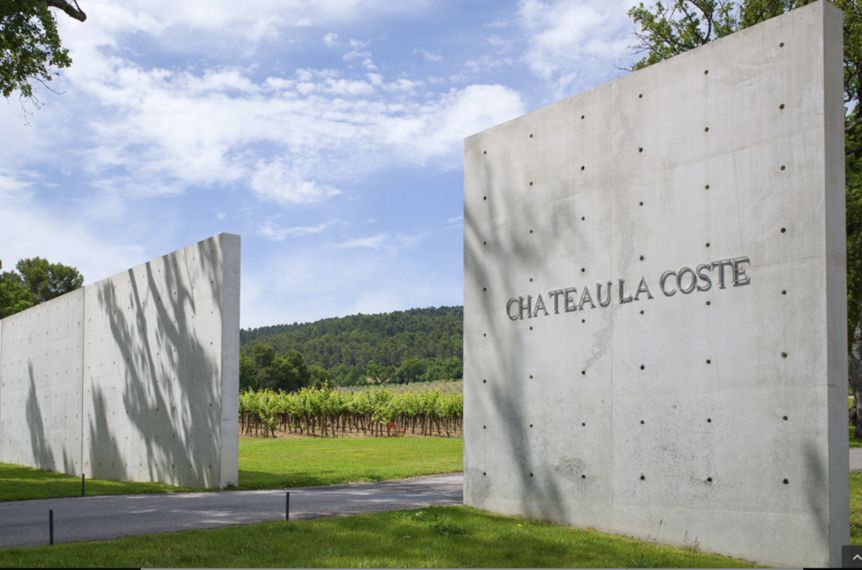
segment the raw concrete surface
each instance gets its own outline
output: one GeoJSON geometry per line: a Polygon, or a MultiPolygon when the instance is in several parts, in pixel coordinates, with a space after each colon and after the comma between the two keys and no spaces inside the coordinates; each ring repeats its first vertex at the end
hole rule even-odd
{"type": "Polygon", "coordinates": [[[849,455],[849,461],[850,471],[862,471],[862,448],[851,448],[849,455]]]}
{"type": "Polygon", "coordinates": [[[97,282],[0,321],[0,461],[102,479],[161,482],[188,487],[223,487],[237,482],[240,236],[220,234],[97,282]]]}
{"type": "MultiPolygon", "coordinates": [[[[48,510],[54,509],[55,543],[118,538],[126,536],[243,524],[285,519],[285,490],[263,490],[208,493],[191,493],[164,495],[138,495],[87,497],[0,503],[0,547],[44,545],[48,543],[48,510]]],[[[295,520],[420,507],[428,505],[457,505],[462,503],[463,478],[461,473],[376,483],[290,489],[290,519],[295,520]]]]}
{"type": "Polygon", "coordinates": [[[840,566],[840,547],[849,540],[842,76],[842,27],[840,11],[822,0],[473,136],[465,141],[464,342],[465,504],[493,511],[539,518],[719,552],[776,566],[840,566]],[[662,292],[662,273],[743,257],[746,275],[737,286],[715,266],[706,266],[712,282],[679,282],[662,292]],[[533,309],[519,319],[521,301],[533,309]],[[642,277],[648,292],[635,296],[642,277]],[[571,307],[562,292],[574,288],[571,307]],[[600,306],[599,284],[608,306],[600,306]]]}

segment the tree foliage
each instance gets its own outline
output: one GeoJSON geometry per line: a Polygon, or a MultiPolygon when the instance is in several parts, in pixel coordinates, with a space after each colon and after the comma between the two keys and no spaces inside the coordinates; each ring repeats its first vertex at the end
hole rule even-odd
{"type": "Polygon", "coordinates": [[[306,369],[302,385],[320,386],[324,381],[337,385],[399,383],[462,378],[462,349],[463,309],[459,307],[441,307],[394,312],[376,315],[358,315],[322,320],[314,323],[271,326],[241,331],[242,350],[241,375],[244,387],[265,388],[265,384],[255,385],[249,379],[271,365],[263,360],[255,361],[255,354],[271,353],[273,359],[295,352],[301,355],[306,369]]]}
{"type": "Polygon", "coordinates": [[[16,266],[17,272],[13,271],[0,272],[0,319],[79,288],[83,282],[83,277],[76,268],[57,263],[51,263],[43,258],[36,257],[20,260],[16,266]]]}
{"type": "Polygon", "coordinates": [[[43,83],[50,81],[55,73],[60,69],[69,67],[72,63],[68,51],[63,47],[52,8],[58,8],[71,17],[83,22],[87,17],[74,0],[70,3],[64,0],[1,0],[0,5],[0,92],[6,98],[16,91],[25,97],[33,97],[32,81],[43,83]]]}
{"type": "MultiPolygon", "coordinates": [[[[709,42],[809,3],[814,0],[745,0],[739,1],[717,0],[672,0],[666,4],[659,2],[648,6],[641,2],[627,12],[639,29],[635,33],[638,40],[637,48],[646,54],[634,65],[633,69],[639,69],[693,49],[709,42]]],[[[836,1],[838,6],[845,10],[849,7],[856,8],[855,1],[836,1]]]]}

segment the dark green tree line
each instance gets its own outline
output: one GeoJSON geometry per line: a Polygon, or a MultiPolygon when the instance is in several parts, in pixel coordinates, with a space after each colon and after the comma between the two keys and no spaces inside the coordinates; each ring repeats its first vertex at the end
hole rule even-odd
{"type": "Polygon", "coordinates": [[[240,331],[247,371],[244,377],[249,378],[253,375],[250,360],[254,351],[272,350],[274,355],[286,355],[293,351],[301,354],[309,369],[310,385],[319,385],[324,380],[335,385],[398,383],[462,378],[462,349],[463,309],[458,306],[401,311],[376,315],[357,315],[323,320],[305,324],[279,325],[240,331]]]}

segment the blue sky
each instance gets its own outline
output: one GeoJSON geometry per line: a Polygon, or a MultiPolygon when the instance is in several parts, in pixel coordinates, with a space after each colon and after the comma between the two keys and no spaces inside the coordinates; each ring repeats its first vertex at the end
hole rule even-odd
{"type": "Polygon", "coordinates": [[[548,0],[450,2],[210,0],[78,0],[90,18],[82,24],[58,14],[62,36],[74,59],[73,66],[38,94],[40,108],[13,97],[0,103],[0,259],[6,269],[23,257],[40,256],[79,267],[89,283],[225,230],[243,235],[241,322],[246,327],[462,302],[462,140],[469,135],[617,77],[634,60],[632,26],[625,13],[632,1],[548,0]]]}

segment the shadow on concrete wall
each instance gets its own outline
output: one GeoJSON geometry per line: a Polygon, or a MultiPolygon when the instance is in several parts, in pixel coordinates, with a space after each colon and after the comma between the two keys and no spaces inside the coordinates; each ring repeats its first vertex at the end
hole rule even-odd
{"type": "MultiPolygon", "coordinates": [[[[817,446],[812,443],[808,442],[804,451],[805,465],[805,471],[812,482],[825,482],[830,483],[828,467],[822,460],[822,456],[818,451],[817,446]]],[[[809,486],[806,495],[809,512],[815,516],[817,520],[826,521],[831,524],[828,507],[829,503],[828,498],[823,496],[823,491],[829,487],[815,484],[809,486]]],[[[821,533],[823,551],[829,551],[829,532],[821,533]]],[[[790,484],[799,484],[800,482],[789,481],[790,484]]]]}
{"type": "MultiPolygon", "coordinates": [[[[134,428],[129,437],[140,439],[140,444],[129,447],[141,456],[123,457],[116,445],[108,449],[101,448],[96,442],[112,441],[110,411],[101,392],[93,389],[92,398],[94,417],[90,418],[90,457],[106,456],[118,465],[133,465],[123,471],[110,471],[111,478],[135,478],[135,465],[145,470],[150,480],[176,483],[188,486],[215,486],[219,483],[220,396],[218,392],[220,355],[197,336],[195,321],[201,326],[193,286],[207,289],[199,292],[203,298],[211,297],[213,310],[219,314],[206,322],[221,324],[221,278],[216,271],[221,265],[221,253],[210,240],[198,244],[196,254],[170,256],[157,272],[151,262],[145,265],[147,291],[141,291],[133,270],[128,271],[130,287],[127,299],[117,299],[117,286],[110,279],[96,285],[99,307],[108,321],[113,339],[126,364],[122,388],[126,419],[134,428]],[[204,276],[198,283],[190,284],[191,263],[196,264],[204,276]]],[[[208,332],[215,338],[220,338],[221,330],[208,332]]]]}
{"type": "MultiPolygon", "coordinates": [[[[527,400],[525,387],[529,373],[523,367],[522,356],[528,353],[522,336],[512,347],[489,323],[488,338],[478,337],[481,331],[468,331],[475,336],[470,343],[473,347],[484,340],[493,344],[494,361],[480,363],[488,383],[482,383],[482,377],[464,378],[477,386],[472,391],[477,397],[490,400],[502,422],[495,428],[503,430],[502,440],[513,460],[512,464],[523,494],[508,499],[521,501],[521,512],[530,517],[560,521],[568,521],[567,502],[558,484],[553,465],[537,464],[532,453],[530,424],[538,419],[526,418],[524,404],[527,400]]],[[[488,216],[478,220],[475,210],[465,208],[464,258],[474,270],[475,279],[479,286],[487,285],[488,289],[509,294],[522,290],[527,277],[515,275],[499,262],[492,267],[482,261],[492,253],[509,267],[528,267],[531,260],[542,259],[545,253],[536,246],[507,235],[489,220],[502,219],[504,215],[521,217],[520,227],[547,227],[548,221],[539,221],[529,207],[505,212],[501,210],[501,200],[495,199],[503,193],[514,193],[528,186],[527,173],[517,166],[524,161],[504,158],[496,163],[505,167],[493,170],[485,160],[482,165],[488,199],[475,208],[487,207],[488,216]]],[[[500,490],[493,491],[495,474],[489,471],[486,477],[479,473],[472,474],[471,494],[480,501],[489,496],[500,497],[500,490]]],[[[505,306],[494,306],[491,301],[492,295],[479,295],[483,315],[493,315],[505,310],[505,306]]],[[[514,153],[512,149],[502,148],[494,152],[514,153]]]]}
{"type": "Polygon", "coordinates": [[[42,413],[38,398],[32,362],[28,362],[29,389],[26,404],[26,421],[29,432],[31,449],[35,466],[41,469],[55,471],[54,459],[47,441],[42,413]]]}

